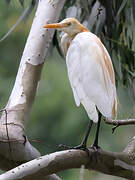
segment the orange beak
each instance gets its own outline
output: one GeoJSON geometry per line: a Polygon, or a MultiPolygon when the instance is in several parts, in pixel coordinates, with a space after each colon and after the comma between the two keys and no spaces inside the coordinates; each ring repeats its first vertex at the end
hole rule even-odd
{"type": "Polygon", "coordinates": [[[62,28],[67,27],[67,24],[65,23],[55,23],[53,24],[48,24],[43,27],[45,28],[58,29],[62,28]]]}

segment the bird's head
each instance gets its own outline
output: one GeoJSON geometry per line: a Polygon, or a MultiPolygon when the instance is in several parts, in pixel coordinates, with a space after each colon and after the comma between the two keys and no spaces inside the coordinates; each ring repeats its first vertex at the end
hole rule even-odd
{"type": "Polygon", "coordinates": [[[62,21],[58,23],[50,24],[45,25],[44,28],[48,28],[55,29],[62,31],[63,31],[69,35],[69,36],[73,36],[77,34],[77,33],[89,31],[86,27],[81,24],[80,23],[77,19],[73,18],[67,18],[62,21]]]}

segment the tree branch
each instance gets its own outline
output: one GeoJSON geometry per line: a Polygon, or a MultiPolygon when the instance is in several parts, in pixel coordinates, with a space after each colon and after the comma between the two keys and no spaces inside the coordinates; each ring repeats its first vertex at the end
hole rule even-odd
{"type": "Polygon", "coordinates": [[[113,125],[120,125],[118,126],[123,125],[135,125],[135,119],[129,119],[123,120],[119,120],[107,119],[107,118],[103,121],[105,121],[105,123],[113,125]]]}
{"type": "Polygon", "coordinates": [[[122,125],[135,125],[135,119],[131,119],[121,120],[115,120],[106,118],[105,120],[104,118],[105,123],[112,125],[114,125],[114,127],[112,129],[112,133],[114,133],[115,129],[122,125]]]}
{"type": "Polygon", "coordinates": [[[98,171],[107,174],[125,178],[128,179],[135,179],[135,138],[132,139],[132,140],[124,150],[124,151],[119,153],[117,152],[110,152],[100,149],[98,151],[98,155],[93,149],[89,149],[90,151],[89,157],[86,152],[85,152],[81,150],[69,150],[57,152],[35,159],[19,166],[1,175],[0,176],[0,180],[29,180],[35,178],[35,179],[41,177],[41,176],[45,176],[65,170],[75,168],[80,168],[82,164],[83,165],[84,165],[86,169],[98,171]]]}
{"type": "Polygon", "coordinates": [[[29,118],[30,113],[35,97],[37,89],[40,79],[42,68],[44,64],[44,60],[47,54],[48,48],[53,36],[54,30],[50,31],[44,29],[43,26],[49,22],[56,22],[58,19],[65,2],[65,0],[40,0],[37,9],[29,35],[24,50],[21,60],[16,79],[13,89],[7,104],[5,108],[7,113],[3,112],[0,121],[0,169],[4,170],[8,170],[20,164],[25,162],[36,158],[40,156],[39,151],[31,145],[25,133],[25,127],[27,122],[29,118]]]}

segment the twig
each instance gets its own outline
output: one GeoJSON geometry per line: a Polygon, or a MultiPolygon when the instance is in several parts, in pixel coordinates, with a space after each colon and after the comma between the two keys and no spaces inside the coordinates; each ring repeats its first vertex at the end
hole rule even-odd
{"type": "MultiPolygon", "coordinates": [[[[26,142],[26,136],[24,135],[23,134],[24,140],[18,139],[19,140],[13,139],[9,139],[9,136],[8,129],[7,125],[11,125],[20,127],[23,131],[25,131],[24,127],[23,127],[19,124],[17,124],[13,122],[8,123],[7,120],[7,116],[8,112],[13,111],[18,111],[16,110],[15,110],[11,109],[13,110],[2,109],[1,108],[0,113],[4,111],[6,114],[6,123],[2,124],[6,126],[7,135],[8,139],[0,139],[0,142],[5,142],[5,143],[9,142],[7,143],[14,142],[23,142],[24,145],[26,142]]],[[[38,143],[40,144],[47,145],[43,142],[38,140],[33,139],[31,140],[29,139],[30,142],[38,143]]],[[[56,147],[59,147],[59,145],[56,145],[56,147]]],[[[46,146],[53,147],[49,145],[48,145],[46,146]]],[[[11,143],[10,145],[10,150],[11,148],[11,143]]],[[[65,149],[67,148],[66,146],[65,149]]],[[[11,150],[10,151],[11,153],[11,150]]]]}
{"type": "Polygon", "coordinates": [[[116,125],[135,125],[135,119],[131,119],[119,120],[115,120],[106,118],[105,121],[107,124],[116,125]]]}
{"type": "Polygon", "coordinates": [[[12,161],[13,160],[11,146],[11,142],[9,136],[8,128],[7,124],[8,126],[7,119],[7,115],[8,113],[6,109],[1,109],[0,112],[5,112],[5,120],[6,130],[7,136],[7,140],[9,147],[9,153],[11,156],[12,161]]]}
{"type": "Polygon", "coordinates": [[[114,133],[115,129],[122,125],[135,125],[135,119],[131,119],[121,120],[115,120],[106,118],[105,120],[104,118],[105,123],[112,125],[114,125],[114,127],[112,129],[112,133],[114,133]]]}
{"type": "Polygon", "coordinates": [[[19,124],[13,123],[15,122],[9,122],[11,123],[2,124],[5,125],[12,125],[20,127],[24,132],[26,130],[19,124]]]}
{"type": "Polygon", "coordinates": [[[98,14],[96,15],[97,19],[98,19],[98,18],[101,13],[101,12],[103,9],[99,7],[98,10],[98,14]]]}
{"type": "Polygon", "coordinates": [[[19,140],[13,139],[8,140],[6,139],[0,139],[0,142],[6,142],[4,143],[11,142],[24,142],[24,140],[18,139],[19,140]]]}
{"type": "Polygon", "coordinates": [[[5,111],[5,115],[6,119],[5,117],[6,127],[7,136],[9,147],[9,153],[11,156],[12,161],[13,160],[12,153],[10,140],[9,135],[8,128],[7,124],[8,126],[7,121],[7,110],[5,108],[4,113],[5,111]]]}
{"type": "Polygon", "coordinates": [[[112,130],[112,135],[116,129],[117,128],[121,125],[117,125],[113,127],[112,130]]]}

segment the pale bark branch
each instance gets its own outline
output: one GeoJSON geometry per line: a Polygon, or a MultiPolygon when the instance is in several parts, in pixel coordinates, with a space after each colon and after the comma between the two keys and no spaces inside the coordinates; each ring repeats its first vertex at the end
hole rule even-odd
{"type": "Polygon", "coordinates": [[[65,170],[75,168],[80,168],[82,164],[83,165],[84,165],[86,169],[98,171],[107,174],[125,178],[128,179],[135,179],[135,138],[133,138],[131,142],[128,145],[123,152],[117,153],[119,152],[110,152],[100,149],[96,152],[92,149],[90,149],[90,153],[89,155],[85,152],[81,150],[69,150],[57,152],[35,159],[19,166],[1,175],[0,176],[0,180],[30,180],[34,178],[38,178],[42,176],[46,176],[55,173],[65,170]]]}
{"type": "MultiPolygon", "coordinates": [[[[42,27],[49,22],[56,22],[58,19],[65,2],[65,0],[39,0],[38,6],[29,35],[27,40],[21,60],[16,79],[13,89],[7,104],[5,108],[7,113],[3,112],[0,121],[0,169],[4,170],[8,170],[20,164],[31,160],[36,158],[40,156],[40,152],[30,144],[30,143],[25,132],[25,128],[26,124],[29,119],[30,112],[36,95],[38,85],[40,81],[40,77],[45,58],[47,54],[48,49],[53,36],[54,30],[49,31],[42,27]]],[[[51,178],[56,179],[52,175],[51,178]]]]}

